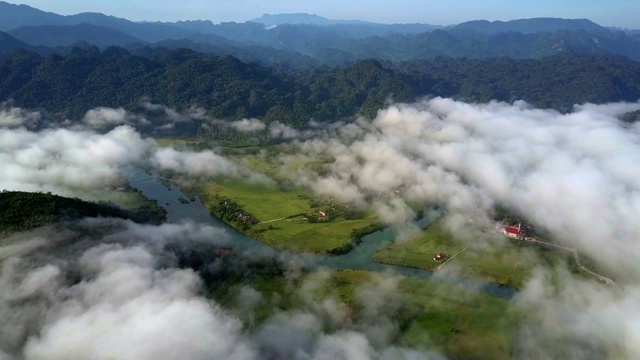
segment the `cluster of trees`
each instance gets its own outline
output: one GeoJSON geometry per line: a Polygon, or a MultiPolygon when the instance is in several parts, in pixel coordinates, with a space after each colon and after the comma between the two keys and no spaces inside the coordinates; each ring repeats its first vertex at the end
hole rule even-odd
{"type": "Polygon", "coordinates": [[[566,110],[579,102],[636,101],[640,96],[640,64],[621,57],[606,55],[559,55],[536,60],[517,60],[505,58],[478,60],[444,58],[396,63],[381,63],[375,60],[364,60],[345,67],[319,67],[307,70],[266,67],[253,63],[246,64],[231,56],[214,56],[183,49],[155,52],[149,56],[134,55],[121,48],[111,48],[101,51],[94,47],[76,48],[66,56],[53,55],[43,56],[20,50],[0,59],[0,99],[11,99],[14,105],[41,110],[58,118],[80,119],[90,109],[100,106],[123,107],[135,111],[144,97],[184,112],[195,106],[207,109],[210,117],[221,119],[259,118],[266,122],[278,121],[296,127],[304,127],[311,118],[319,122],[357,115],[372,116],[390,100],[404,102],[428,95],[454,97],[470,101],[487,101],[493,99],[504,101],[524,100],[537,106],[566,110]]]}
{"type": "Polygon", "coordinates": [[[167,211],[156,202],[158,201],[147,199],[149,200],[148,204],[143,205],[135,209],[136,210],[129,211],[131,219],[139,223],[147,223],[151,224],[158,225],[162,224],[166,219],[167,215],[167,211]]]}
{"type": "Polygon", "coordinates": [[[7,232],[22,231],[57,222],[66,221],[88,217],[113,217],[134,220],[140,222],[151,222],[158,223],[164,221],[166,214],[163,209],[159,210],[150,205],[140,209],[133,213],[122,209],[112,204],[87,202],[76,198],[69,198],[42,192],[31,193],[27,192],[1,191],[0,198],[0,232],[7,232]]]}
{"type": "Polygon", "coordinates": [[[254,254],[250,254],[213,244],[205,243],[175,242],[166,245],[165,250],[175,255],[179,267],[196,271],[202,278],[207,291],[216,291],[222,283],[236,283],[260,277],[278,277],[283,275],[286,267],[274,257],[265,257],[254,254]]]}
{"type": "Polygon", "coordinates": [[[258,220],[252,215],[241,208],[236,202],[224,197],[219,197],[217,204],[210,209],[211,214],[217,218],[222,220],[244,231],[248,230],[253,225],[257,224],[258,220]]]}

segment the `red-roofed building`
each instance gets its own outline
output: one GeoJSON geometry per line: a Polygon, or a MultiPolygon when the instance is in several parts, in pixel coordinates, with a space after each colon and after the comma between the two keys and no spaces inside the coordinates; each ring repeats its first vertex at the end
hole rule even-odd
{"type": "Polygon", "coordinates": [[[503,225],[501,228],[501,231],[505,236],[516,239],[520,239],[521,237],[521,224],[517,224],[519,225],[516,227],[503,225]]]}

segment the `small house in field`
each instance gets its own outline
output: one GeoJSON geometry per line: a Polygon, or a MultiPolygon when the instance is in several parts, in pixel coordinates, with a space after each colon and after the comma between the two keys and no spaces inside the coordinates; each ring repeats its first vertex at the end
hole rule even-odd
{"type": "Polygon", "coordinates": [[[441,253],[437,253],[433,259],[435,261],[444,261],[448,259],[450,257],[445,253],[439,252],[441,253]]]}
{"type": "Polygon", "coordinates": [[[517,239],[521,239],[522,237],[521,224],[519,224],[516,227],[503,225],[502,227],[501,225],[501,232],[506,236],[510,238],[517,239]]]}

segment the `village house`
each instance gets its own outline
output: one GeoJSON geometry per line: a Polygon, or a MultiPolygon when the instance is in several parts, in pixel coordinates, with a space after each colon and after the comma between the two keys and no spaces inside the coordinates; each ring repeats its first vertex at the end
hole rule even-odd
{"type": "Polygon", "coordinates": [[[521,229],[521,224],[518,224],[516,227],[512,226],[502,225],[500,231],[506,236],[510,238],[517,239],[522,239],[523,237],[521,229]]]}

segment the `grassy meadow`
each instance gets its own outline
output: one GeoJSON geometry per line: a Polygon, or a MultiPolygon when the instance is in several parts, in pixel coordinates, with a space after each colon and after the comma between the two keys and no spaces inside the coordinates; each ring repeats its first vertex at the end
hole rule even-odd
{"type": "Polygon", "coordinates": [[[304,215],[294,216],[299,214],[316,213],[322,209],[312,208],[310,201],[312,194],[308,191],[297,188],[286,191],[273,186],[243,182],[237,180],[223,179],[202,187],[200,194],[203,203],[210,208],[218,202],[221,196],[230,199],[256,218],[260,223],[251,227],[247,232],[251,235],[273,247],[284,250],[312,253],[326,253],[343,247],[352,242],[352,230],[365,227],[376,222],[377,218],[373,215],[369,215],[362,219],[354,220],[337,219],[323,222],[311,223],[304,219],[304,215]]]}
{"type": "Polygon", "coordinates": [[[228,284],[216,289],[212,296],[224,306],[235,312],[249,330],[257,327],[272,315],[284,311],[306,311],[314,313],[321,319],[333,318],[324,324],[325,332],[330,332],[354,324],[369,324],[374,327],[379,317],[384,317],[397,325],[390,337],[392,344],[428,350],[435,348],[451,358],[478,359],[508,359],[512,351],[513,335],[519,316],[508,309],[509,301],[452,285],[421,279],[399,277],[395,278],[364,271],[341,270],[328,273],[309,273],[293,281],[280,278],[260,278],[237,284],[228,284]],[[251,311],[239,307],[241,292],[249,288],[261,294],[260,300],[251,311]],[[339,304],[336,308],[345,310],[339,324],[333,324],[335,317],[327,316],[323,307],[318,305],[327,303],[339,304]],[[375,315],[367,314],[372,309],[365,304],[378,301],[378,308],[375,315]]]}
{"type": "Polygon", "coordinates": [[[443,263],[432,259],[437,253],[443,252],[451,256],[459,254],[443,265],[442,269],[454,267],[465,276],[479,278],[516,288],[520,288],[531,274],[534,268],[541,265],[553,266],[569,260],[564,256],[554,252],[532,247],[522,247],[506,238],[502,241],[498,241],[490,246],[476,246],[470,241],[460,241],[444,228],[441,223],[437,222],[416,236],[406,241],[393,243],[377,252],[374,256],[374,261],[381,263],[432,270],[435,270],[443,263]]]}

